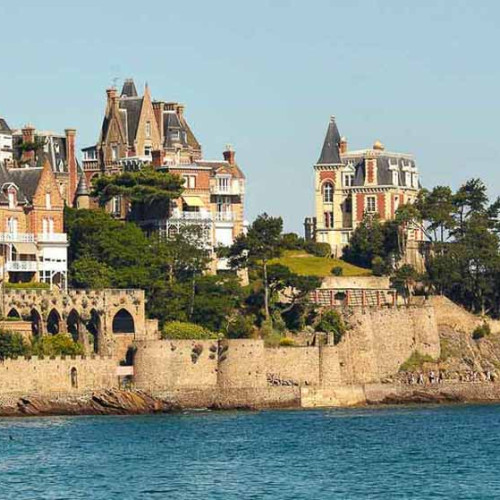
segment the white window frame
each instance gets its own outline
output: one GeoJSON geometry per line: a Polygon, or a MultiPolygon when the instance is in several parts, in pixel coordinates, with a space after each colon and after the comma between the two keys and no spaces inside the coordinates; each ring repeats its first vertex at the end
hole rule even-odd
{"type": "Polygon", "coordinates": [[[365,212],[371,214],[373,214],[377,212],[377,197],[374,195],[367,195],[369,196],[365,196],[365,212]],[[371,207],[372,203],[373,201],[373,207],[372,205],[371,207]]]}
{"type": "Polygon", "coordinates": [[[323,202],[326,203],[333,203],[333,194],[334,190],[333,183],[329,181],[328,181],[323,184],[322,189],[323,202]],[[327,190],[328,187],[328,191],[327,190]],[[328,192],[328,196],[327,195],[328,192]]]}

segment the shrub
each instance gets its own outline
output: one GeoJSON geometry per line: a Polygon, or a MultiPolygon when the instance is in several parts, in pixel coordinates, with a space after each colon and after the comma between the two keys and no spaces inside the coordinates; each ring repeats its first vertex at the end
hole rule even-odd
{"type": "Polygon", "coordinates": [[[491,331],[491,329],[488,323],[483,323],[483,324],[476,327],[472,333],[472,337],[474,340],[478,340],[486,336],[490,335],[491,331]]]}
{"type": "Polygon", "coordinates": [[[165,324],[162,331],[162,338],[173,339],[212,339],[217,338],[217,334],[197,324],[193,323],[177,321],[173,321],[165,324]]]}
{"type": "Polygon", "coordinates": [[[282,333],[286,331],[286,324],[279,311],[274,311],[272,314],[272,321],[273,329],[278,332],[282,333]]]}
{"type": "Polygon", "coordinates": [[[7,358],[18,356],[21,356],[29,354],[29,347],[22,336],[18,333],[0,330],[0,360],[7,358]]]}
{"type": "Polygon", "coordinates": [[[32,349],[33,354],[40,356],[74,355],[79,355],[84,354],[84,349],[82,344],[73,341],[73,340],[69,335],[60,333],[54,335],[44,336],[35,340],[32,349]]]}
{"type": "Polygon", "coordinates": [[[3,284],[4,289],[50,289],[50,285],[46,283],[40,282],[30,282],[12,283],[8,282],[3,284]]]}
{"type": "Polygon", "coordinates": [[[375,276],[382,276],[387,273],[387,267],[386,263],[382,257],[378,256],[377,256],[373,258],[372,263],[372,271],[375,276]]]}
{"type": "Polygon", "coordinates": [[[300,237],[295,233],[284,233],[281,240],[281,245],[284,249],[291,250],[302,250],[306,244],[305,238],[300,237]]]}
{"type": "Polygon", "coordinates": [[[232,339],[245,338],[250,338],[254,331],[254,326],[255,316],[250,316],[238,315],[228,323],[227,332],[227,336],[232,339]]]}
{"type": "Polygon", "coordinates": [[[284,337],[279,340],[279,346],[282,347],[292,347],[296,345],[295,340],[292,338],[288,337],[284,337]]]}
{"type": "Polygon", "coordinates": [[[304,247],[307,252],[313,255],[320,257],[329,257],[331,254],[331,246],[327,243],[322,243],[311,241],[307,241],[304,247]]]}
{"type": "Polygon", "coordinates": [[[418,351],[414,351],[411,355],[400,367],[400,371],[404,372],[411,371],[415,371],[421,369],[424,363],[429,362],[431,363],[436,361],[429,355],[422,354],[418,351]]]}
{"type": "Polygon", "coordinates": [[[332,268],[331,273],[332,275],[337,276],[342,276],[343,274],[343,268],[340,266],[336,266],[332,268]]]}
{"type": "Polygon", "coordinates": [[[343,336],[346,331],[346,326],[340,314],[332,309],[329,309],[323,313],[315,329],[319,332],[333,333],[333,339],[335,345],[339,343],[343,336]]]}

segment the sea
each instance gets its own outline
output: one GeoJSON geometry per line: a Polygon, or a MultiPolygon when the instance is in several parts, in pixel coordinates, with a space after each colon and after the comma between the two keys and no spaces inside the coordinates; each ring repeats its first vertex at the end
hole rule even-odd
{"type": "Polygon", "coordinates": [[[0,499],[88,499],[99,500],[122,499],[265,499],[500,499],[500,405],[452,405],[448,406],[375,407],[371,408],[280,411],[205,411],[143,416],[32,417],[0,419],[0,499]]]}

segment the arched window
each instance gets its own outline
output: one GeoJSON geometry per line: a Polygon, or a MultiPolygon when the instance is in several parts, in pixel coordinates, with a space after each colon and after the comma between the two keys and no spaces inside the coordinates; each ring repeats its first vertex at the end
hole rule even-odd
{"type": "Polygon", "coordinates": [[[77,369],[74,367],[71,368],[70,377],[71,383],[71,387],[75,389],[78,388],[78,380],[77,369]]]}
{"type": "Polygon", "coordinates": [[[72,309],[67,318],[67,329],[74,341],[76,342],[79,340],[80,332],[80,319],[79,315],[75,309],[72,309]]]}
{"type": "Polygon", "coordinates": [[[117,312],[113,319],[112,327],[113,333],[134,333],[135,331],[134,321],[132,316],[126,309],[122,309],[117,312]]]}
{"type": "Polygon", "coordinates": [[[12,308],[9,312],[7,316],[9,318],[13,318],[21,320],[21,317],[18,311],[14,308],[12,308]]]}
{"type": "Polygon", "coordinates": [[[60,333],[60,328],[61,318],[60,314],[55,310],[57,309],[52,309],[49,314],[47,318],[47,332],[53,335],[60,333]]]}
{"type": "Polygon", "coordinates": [[[329,203],[333,202],[333,184],[330,182],[325,182],[323,186],[323,200],[325,203],[329,203]]]}

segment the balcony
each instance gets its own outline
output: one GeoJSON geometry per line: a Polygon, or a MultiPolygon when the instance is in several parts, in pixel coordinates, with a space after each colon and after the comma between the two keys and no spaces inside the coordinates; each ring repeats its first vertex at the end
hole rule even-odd
{"type": "Polygon", "coordinates": [[[31,243],[35,243],[35,235],[32,233],[26,233],[10,232],[8,233],[0,233],[0,243],[20,242],[31,243]]]}
{"type": "Polygon", "coordinates": [[[228,212],[215,212],[214,216],[214,220],[217,222],[232,222],[236,220],[236,214],[233,212],[228,212]]]}
{"type": "Polygon", "coordinates": [[[39,233],[36,235],[33,233],[25,233],[12,232],[8,233],[0,233],[0,243],[67,243],[67,233],[39,233]]]}
{"type": "Polygon", "coordinates": [[[200,212],[174,211],[171,218],[172,219],[190,220],[195,221],[207,220],[211,219],[211,215],[209,212],[205,211],[200,212]]]}
{"type": "Polygon", "coordinates": [[[239,181],[233,181],[232,183],[226,184],[220,184],[216,183],[210,187],[210,193],[214,195],[230,195],[228,196],[234,195],[238,196],[244,194],[244,191],[241,186],[239,181]]]}
{"type": "Polygon", "coordinates": [[[67,234],[65,233],[38,233],[37,236],[37,241],[41,243],[67,243],[67,234]]]}
{"type": "Polygon", "coordinates": [[[38,263],[35,261],[7,261],[4,267],[6,271],[11,272],[36,272],[38,269],[38,263]]]}

